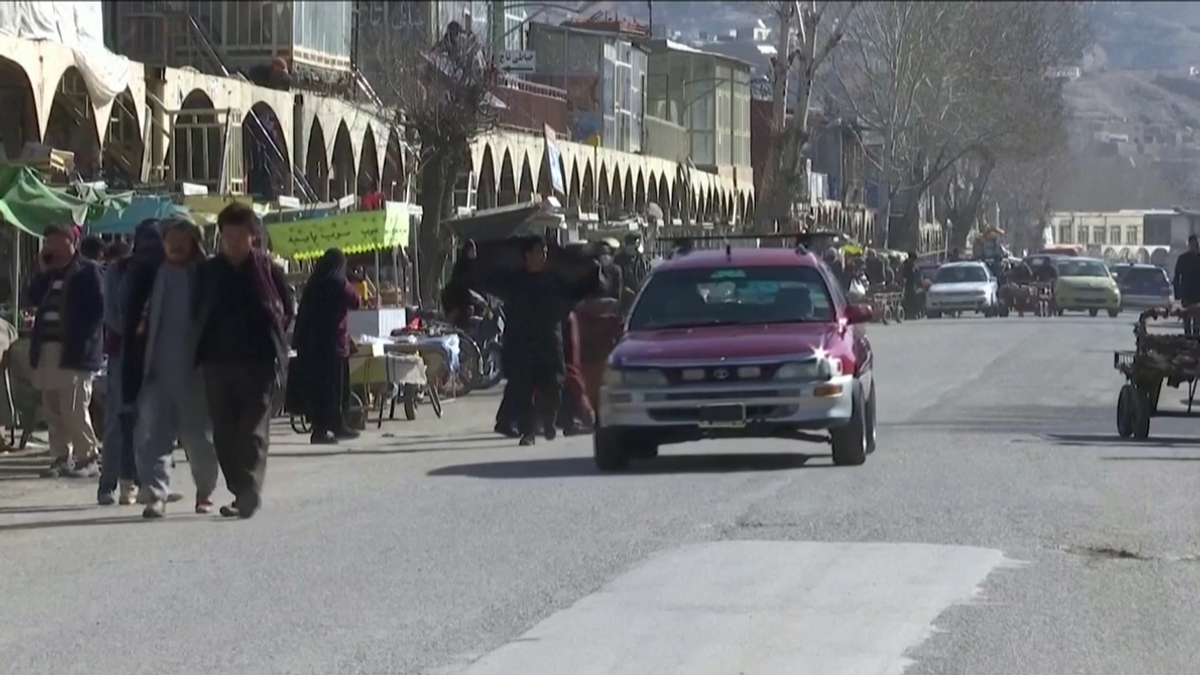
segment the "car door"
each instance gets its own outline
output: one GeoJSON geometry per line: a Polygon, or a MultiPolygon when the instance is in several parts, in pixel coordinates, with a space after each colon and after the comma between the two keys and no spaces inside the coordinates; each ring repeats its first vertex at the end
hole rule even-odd
{"type": "MultiPolygon", "coordinates": [[[[866,324],[853,324],[845,327],[839,338],[849,341],[851,350],[854,355],[857,371],[856,375],[861,382],[865,392],[870,390],[873,378],[873,350],[867,332],[866,324]]],[[[850,303],[840,285],[827,267],[822,266],[822,271],[838,314],[842,315],[845,309],[850,303]]]]}

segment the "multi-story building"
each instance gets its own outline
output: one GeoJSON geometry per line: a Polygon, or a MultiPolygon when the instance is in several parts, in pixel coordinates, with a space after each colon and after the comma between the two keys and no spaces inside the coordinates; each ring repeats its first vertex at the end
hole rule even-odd
{"type": "Polygon", "coordinates": [[[529,46],[537,55],[537,71],[530,79],[565,90],[570,111],[570,139],[624,152],[640,153],[643,148],[644,95],[647,78],[647,54],[633,39],[615,33],[570,26],[556,26],[535,23],[529,26],[529,46]]]}

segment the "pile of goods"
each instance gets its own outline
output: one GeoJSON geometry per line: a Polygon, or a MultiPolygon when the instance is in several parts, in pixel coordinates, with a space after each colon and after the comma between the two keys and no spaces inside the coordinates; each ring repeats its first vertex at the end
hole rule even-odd
{"type": "Polygon", "coordinates": [[[1200,336],[1195,336],[1176,333],[1150,333],[1146,328],[1146,321],[1173,317],[1182,319],[1189,318],[1200,319],[1200,312],[1192,309],[1171,309],[1153,308],[1143,312],[1135,330],[1137,337],[1137,351],[1134,362],[1135,367],[1184,375],[1200,375],[1200,336]]]}

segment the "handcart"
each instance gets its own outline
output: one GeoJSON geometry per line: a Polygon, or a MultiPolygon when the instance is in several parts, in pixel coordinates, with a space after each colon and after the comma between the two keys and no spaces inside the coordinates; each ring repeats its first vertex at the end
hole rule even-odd
{"type": "Polygon", "coordinates": [[[899,323],[904,321],[906,317],[902,292],[892,290],[882,285],[872,286],[868,292],[867,299],[872,308],[873,315],[876,321],[886,325],[893,321],[899,323]]]}
{"type": "Polygon", "coordinates": [[[1113,367],[1124,375],[1127,382],[1120,390],[1117,405],[1117,427],[1120,437],[1148,438],[1150,430],[1151,417],[1189,417],[1200,416],[1200,411],[1193,412],[1197,384],[1200,379],[1200,336],[1178,333],[1150,332],[1148,322],[1170,317],[1184,318],[1200,316],[1200,312],[1192,309],[1149,309],[1141,314],[1135,328],[1136,346],[1134,351],[1115,351],[1113,367]],[[1187,390],[1187,410],[1163,410],[1158,407],[1163,382],[1174,389],[1186,384],[1187,390]]]}
{"type": "Polygon", "coordinates": [[[1048,284],[1024,283],[1014,283],[1007,286],[1005,290],[1005,297],[1008,309],[1022,318],[1027,312],[1039,316],[1049,315],[1050,289],[1048,284]]]}

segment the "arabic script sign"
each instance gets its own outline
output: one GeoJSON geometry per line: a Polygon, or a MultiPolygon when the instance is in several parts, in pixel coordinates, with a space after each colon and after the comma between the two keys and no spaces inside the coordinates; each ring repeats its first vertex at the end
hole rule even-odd
{"type": "Polygon", "coordinates": [[[323,218],[286,223],[276,223],[268,226],[271,249],[278,256],[299,260],[320,257],[328,248],[338,248],[348,254],[406,246],[409,242],[409,215],[406,204],[389,202],[384,210],[336,214],[323,218]]]}
{"type": "Polygon", "coordinates": [[[533,51],[528,51],[507,50],[499,53],[496,60],[496,66],[501,70],[512,73],[534,73],[536,70],[536,53],[533,51]]]}

